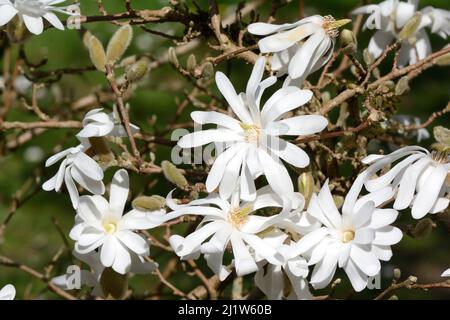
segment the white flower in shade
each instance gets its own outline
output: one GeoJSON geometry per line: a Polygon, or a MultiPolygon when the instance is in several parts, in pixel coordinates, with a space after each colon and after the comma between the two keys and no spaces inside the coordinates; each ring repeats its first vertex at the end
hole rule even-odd
{"type": "MultiPolygon", "coordinates": [[[[416,125],[420,125],[422,120],[418,117],[416,117],[408,115],[395,115],[394,114],[393,119],[405,126],[416,125]]],[[[430,134],[426,128],[420,128],[412,131],[410,136],[412,137],[416,137],[418,143],[429,138],[430,134]]]]}
{"type": "Polygon", "coordinates": [[[43,19],[47,20],[51,25],[60,30],[64,30],[64,26],[54,12],[64,13],[69,15],[71,14],[62,7],[55,7],[54,5],[67,1],[65,0],[0,0],[0,27],[6,24],[17,15],[18,15],[25,24],[28,30],[32,33],[37,35],[42,33],[44,29],[44,24],[43,19]]]}
{"type": "MultiPolygon", "coordinates": [[[[116,112],[112,112],[108,114],[102,112],[103,108],[98,108],[90,111],[86,114],[82,122],[84,128],[76,136],[82,138],[97,137],[110,136],[123,137],[127,135],[125,130],[121,123],[120,119],[116,112]]],[[[129,124],[133,133],[139,132],[139,127],[133,124],[129,124]]]]}
{"type": "Polygon", "coordinates": [[[380,271],[381,265],[379,260],[386,261],[390,260],[392,253],[390,246],[399,242],[402,237],[402,232],[397,228],[390,225],[397,219],[398,211],[391,209],[379,209],[378,207],[392,197],[393,192],[392,188],[388,187],[373,193],[368,194],[357,199],[367,174],[361,174],[355,182],[346,197],[342,209],[342,215],[338,210],[329,189],[327,180],[318,195],[313,194],[307,212],[322,223],[322,227],[306,235],[299,240],[292,250],[295,257],[299,254],[309,257],[308,264],[315,265],[310,282],[317,289],[324,288],[330,283],[338,266],[344,269],[355,291],[362,291],[367,285],[369,277],[377,275],[380,271]]]}
{"type": "MultiPolygon", "coordinates": [[[[102,287],[101,289],[100,280],[101,276],[105,268],[101,262],[100,257],[100,252],[94,251],[87,254],[81,254],[73,250],[73,256],[89,266],[91,270],[80,270],[80,285],[83,286],[93,287],[91,294],[94,296],[103,296],[102,287]]],[[[155,270],[158,266],[155,262],[145,261],[143,257],[131,252],[131,263],[130,272],[136,274],[146,274],[155,270]]],[[[52,279],[51,282],[58,287],[65,290],[81,289],[79,288],[73,288],[72,278],[74,274],[70,273],[58,276],[52,279]]]]}
{"type": "Polygon", "coordinates": [[[240,183],[241,197],[245,200],[252,200],[256,197],[255,179],[263,173],[274,192],[287,197],[293,193],[293,185],[290,177],[280,158],[296,167],[306,167],[309,163],[309,157],[305,152],[294,144],[280,138],[280,135],[310,135],[321,131],[327,126],[328,121],[325,117],[318,115],[304,115],[283,119],[283,115],[308,102],[312,96],[312,92],[290,86],[279,89],[271,96],[260,110],[260,100],[265,89],[276,82],[276,77],[270,77],[262,81],[264,70],[265,58],[259,58],[254,67],[245,92],[238,95],[227,77],[221,72],[216,73],[216,82],[219,89],[229,104],[236,117],[232,117],[218,112],[202,112],[198,111],[191,113],[192,119],[199,124],[215,124],[218,128],[199,131],[184,136],[177,142],[181,148],[191,148],[213,143],[224,143],[226,150],[218,155],[210,171],[206,181],[207,191],[212,192],[219,186],[219,193],[222,198],[228,198],[240,183]]]}
{"type": "Polygon", "coordinates": [[[42,188],[46,191],[54,190],[58,193],[64,181],[68,191],[73,207],[76,209],[78,205],[79,197],[79,193],[75,181],[85,189],[94,194],[104,194],[105,188],[102,180],[104,176],[103,171],[99,164],[85,153],[91,146],[88,141],[83,139],[80,145],[66,149],[54,155],[47,160],[45,165],[48,167],[61,160],[62,161],[56,174],[42,185],[42,188]]]}
{"type": "Polygon", "coordinates": [[[283,257],[284,262],[280,264],[271,264],[266,262],[258,263],[259,268],[255,276],[255,283],[260,290],[266,295],[269,300],[278,300],[282,299],[295,300],[301,300],[310,299],[313,297],[310,292],[308,282],[306,278],[309,272],[308,268],[308,264],[302,256],[295,256],[291,255],[292,245],[285,244],[288,235],[278,229],[270,235],[264,237],[264,241],[268,241],[283,257]]]}
{"type": "Polygon", "coordinates": [[[198,258],[202,253],[208,265],[223,281],[231,271],[223,265],[224,254],[228,246],[231,246],[234,259],[234,267],[238,276],[246,275],[257,271],[256,255],[274,264],[279,264],[283,263],[283,258],[274,247],[261,239],[257,234],[295,213],[292,209],[301,209],[304,204],[304,198],[298,193],[293,194],[291,199],[283,199],[277,195],[267,186],[259,190],[256,199],[252,202],[240,202],[238,191],[234,192],[230,201],[221,197],[216,193],[209,194],[207,198],[195,200],[186,205],[178,205],[174,203],[170,193],[167,198],[167,204],[173,211],[162,217],[159,223],[171,220],[184,215],[195,215],[205,217],[194,232],[185,237],[174,235],[169,239],[170,243],[177,255],[184,259],[198,258]],[[272,216],[263,216],[255,214],[258,210],[266,208],[283,208],[281,212],[272,216]]]}
{"type": "MultiPolygon", "coordinates": [[[[374,4],[368,5],[358,8],[351,13],[356,14],[369,14],[363,28],[373,29],[377,29],[369,43],[368,49],[375,59],[382,54],[386,47],[399,37],[401,31],[408,21],[414,17],[417,11],[418,1],[414,0],[410,0],[407,2],[395,0],[386,0],[376,5],[374,4]]],[[[409,38],[402,41],[398,61],[398,66],[403,66],[409,64],[414,64],[419,60],[423,59],[431,53],[431,46],[429,38],[425,30],[426,27],[430,27],[433,33],[437,33],[445,38],[450,34],[450,11],[427,7],[421,11],[420,20],[419,25],[409,38]]]]}
{"type": "Polygon", "coordinates": [[[129,178],[126,170],[121,169],[115,173],[111,185],[109,202],[101,196],[96,195],[92,196],[84,196],[80,197],[76,218],[75,219],[76,223],[70,232],[70,236],[75,242],[75,250],[81,254],[87,254],[92,252],[97,249],[100,251],[100,261],[104,267],[111,267],[117,272],[123,274],[129,272],[132,265],[132,255],[135,254],[139,256],[144,257],[149,255],[149,246],[146,240],[135,232],[137,230],[142,230],[151,228],[155,226],[147,217],[147,213],[139,210],[132,210],[123,216],[123,214],[129,191],[129,178]]]}
{"type": "Polygon", "coordinates": [[[450,186],[448,182],[448,177],[450,170],[450,158],[448,154],[434,153],[430,153],[426,149],[416,146],[412,146],[399,149],[387,155],[370,155],[361,161],[367,164],[371,164],[368,169],[372,172],[376,172],[404,157],[407,157],[396,164],[387,172],[379,177],[367,180],[365,183],[367,190],[371,192],[385,187],[390,185],[398,190],[393,207],[398,210],[403,210],[410,206],[412,215],[415,219],[419,219],[423,217],[428,213],[435,213],[443,211],[448,207],[450,200],[448,196],[450,192],[450,186]]]}
{"type": "Polygon", "coordinates": [[[450,268],[448,269],[442,273],[441,277],[450,277],[450,268]]]}
{"type": "Polygon", "coordinates": [[[0,290],[0,300],[14,300],[16,293],[15,287],[13,285],[9,284],[5,286],[0,290]]]}
{"type": "Polygon", "coordinates": [[[295,23],[278,25],[259,22],[248,25],[248,30],[251,34],[266,36],[257,43],[262,53],[274,53],[272,60],[272,70],[279,71],[281,76],[287,71],[291,79],[304,78],[321,67],[331,58],[335,42],[335,39],[338,35],[338,28],[351,21],[347,19],[336,21],[333,17],[329,16],[322,17],[318,15],[305,18],[295,23]]]}

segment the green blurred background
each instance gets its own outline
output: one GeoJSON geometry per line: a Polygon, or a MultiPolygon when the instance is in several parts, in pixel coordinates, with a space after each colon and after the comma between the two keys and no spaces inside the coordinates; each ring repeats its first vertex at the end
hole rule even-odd
{"type": "MultiPolygon", "coordinates": [[[[73,224],[74,213],[67,195],[40,191],[17,211],[9,224],[0,246],[0,253],[41,271],[64,243],[52,219],[56,219],[66,236],[73,224]]],[[[148,132],[153,133],[163,129],[176,110],[175,98],[183,98],[182,91],[191,85],[170,66],[164,66],[152,72],[148,78],[141,84],[134,97],[130,100],[132,121],[148,132]],[[157,117],[156,129],[148,120],[153,116],[157,117]]],[[[383,288],[391,281],[393,267],[399,267],[405,277],[412,274],[418,277],[420,282],[431,282],[440,281],[440,274],[450,266],[450,243],[447,231],[439,224],[432,234],[425,239],[413,239],[405,236],[399,245],[393,247],[394,257],[390,262],[383,264],[383,288]]],[[[54,153],[54,147],[62,142],[64,148],[75,145],[74,130],[48,130],[48,131],[15,151],[0,158],[0,222],[5,218],[13,195],[29,177],[34,175],[36,168],[41,167],[48,156],[54,153]]],[[[52,70],[64,67],[84,67],[90,64],[89,56],[76,30],[61,31],[51,29],[28,40],[25,46],[28,57],[35,63],[46,57],[49,61],[41,70],[52,70]]],[[[433,112],[442,109],[450,99],[449,68],[432,68],[410,83],[411,91],[402,100],[400,113],[416,115],[425,120],[433,112]]],[[[46,89],[48,93],[38,101],[47,114],[60,108],[68,108],[70,101],[54,98],[60,95],[74,99],[84,96],[99,86],[107,84],[101,72],[92,71],[79,76],[64,76],[58,84],[46,89]]],[[[17,289],[19,298],[58,298],[51,293],[40,294],[45,287],[42,283],[17,270],[0,266],[0,288],[7,283],[13,283],[17,289]]],[[[331,14],[337,18],[348,16],[348,12],[362,3],[358,0],[305,0],[305,14],[331,14]]],[[[135,27],[135,37],[127,54],[149,53],[156,57],[165,53],[172,42],[154,35],[150,35],[135,27]]],[[[252,67],[235,60],[219,66],[227,70],[238,88],[243,88],[252,67]]],[[[439,290],[424,292],[403,290],[398,292],[400,298],[432,299],[450,298],[449,291],[439,290]]],[[[83,25],[105,43],[118,27],[112,24],[102,22],[83,25]]],[[[278,23],[296,21],[299,13],[299,1],[294,0],[288,5],[280,9],[276,16],[278,23]]],[[[145,288],[151,288],[159,283],[156,276],[135,277],[130,284],[139,293],[143,293],[145,288]]],[[[196,286],[197,282],[181,272],[171,281],[181,289],[188,291],[196,286]]],[[[157,9],[167,5],[168,1],[146,0],[132,0],[133,8],[157,9]]],[[[147,25],[152,29],[180,34],[183,27],[173,22],[159,25],[147,25]]],[[[142,177],[132,174],[131,179],[135,194],[151,181],[153,177],[142,177]]],[[[82,15],[99,15],[95,1],[81,0],[82,15]]],[[[239,1],[219,1],[222,17],[233,13],[239,1]]],[[[422,0],[419,7],[432,6],[450,10],[449,0],[422,0]]],[[[165,196],[172,186],[162,181],[146,193],[165,196]]],[[[122,12],[124,8],[121,0],[103,1],[109,13],[122,12]]],[[[17,105],[8,120],[18,119],[32,121],[34,116],[25,116],[24,107],[17,105]]],[[[60,275],[71,261],[65,253],[51,275],[60,275]]],[[[257,10],[262,20],[267,18],[271,8],[271,0],[267,2],[257,10]]],[[[154,247],[152,254],[163,267],[171,255],[161,254],[154,247]]],[[[358,38],[360,48],[366,47],[372,31],[361,32],[358,38]]],[[[447,43],[440,38],[431,34],[433,49],[437,50],[447,43]]],[[[170,148],[161,147],[156,162],[168,157],[170,148]]],[[[203,45],[194,52],[202,58],[210,49],[203,45]]],[[[371,298],[378,292],[366,290],[363,294],[354,297],[371,298]]],[[[347,280],[344,274],[344,284],[338,287],[338,295],[347,291],[347,280]]],[[[55,173],[56,166],[46,170],[45,180],[55,173]]],[[[448,117],[439,119],[433,125],[450,123],[448,117]]],[[[105,181],[109,181],[114,169],[108,169],[105,181]]],[[[207,8],[207,1],[196,1],[203,8],[207,8]]],[[[431,138],[422,143],[427,147],[433,142],[431,138]]],[[[183,119],[188,119],[188,110],[184,113],[183,119]]],[[[208,269],[203,268],[208,275],[213,274],[208,269]]],[[[193,7],[192,1],[187,1],[188,6],[193,7]]],[[[179,57],[183,64],[186,57],[179,57]]],[[[245,286],[252,286],[250,279],[245,286]]],[[[106,109],[112,105],[104,105],[106,109]]]]}

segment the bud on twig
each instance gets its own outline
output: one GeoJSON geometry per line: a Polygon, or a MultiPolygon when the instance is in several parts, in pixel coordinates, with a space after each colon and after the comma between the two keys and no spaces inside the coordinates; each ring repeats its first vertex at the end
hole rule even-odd
{"type": "Polygon", "coordinates": [[[300,193],[304,196],[305,200],[305,206],[308,205],[310,199],[314,191],[314,179],[311,172],[309,171],[301,174],[298,179],[298,188],[300,193]]]}
{"type": "Polygon", "coordinates": [[[192,54],[188,57],[187,62],[187,70],[190,72],[194,71],[197,65],[197,63],[196,58],[194,54],[192,54]]]}
{"type": "Polygon", "coordinates": [[[178,187],[185,190],[188,186],[188,183],[186,179],[181,173],[179,169],[169,161],[164,161],[161,163],[161,167],[164,175],[167,180],[171,182],[178,187]]]}
{"type": "Polygon", "coordinates": [[[395,90],[395,95],[399,96],[406,92],[408,89],[409,91],[409,79],[407,76],[403,76],[405,77],[400,78],[396,85],[395,90]]]}
{"type": "Polygon", "coordinates": [[[356,52],[357,48],[357,42],[356,38],[354,34],[351,30],[345,29],[343,29],[340,34],[340,38],[341,48],[342,48],[344,53],[352,53],[356,52]]]}
{"type": "Polygon", "coordinates": [[[129,25],[125,25],[115,32],[114,36],[110,40],[108,45],[106,54],[108,63],[112,65],[116,63],[123,55],[129,46],[131,42],[133,35],[133,28],[129,25]]]}
{"type": "Polygon", "coordinates": [[[165,198],[162,197],[157,195],[153,195],[151,196],[140,196],[134,199],[132,203],[132,207],[135,209],[145,211],[156,211],[162,209],[165,205],[165,198]]]}
{"type": "Polygon", "coordinates": [[[174,65],[174,66],[178,68],[179,67],[179,63],[178,59],[176,55],[175,49],[172,47],[171,46],[168,50],[168,61],[174,65]]]}
{"type": "Polygon", "coordinates": [[[421,22],[421,16],[422,16],[420,12],[417,12],[404,26],[402,30],[400,32],[398,37],[400,41],[403,41],[408,39],[414,35],[421,22]]]}
{"type": "Polygon", "coordinates": [[[212,63],[210,62],[206,62],[203,67],[202,72],[202,77],[206,80],[207,80],[211,79],[214,75],[214,67],[212,63]]]}
{"type": "Polygon", "coordinates": [[[430,235],[432,231],[435,226],[434,222],[429,218],[425,218],[425,219],[420,220],[415,226],[412,232],[412,235],[416,238],[421,239],[425,238],[430,235]]]}
{"type": "Polygon", "coordinates": [[[131,82],[135,82],[138,81],[144,77],[147,73],[149,69],[149,63],[148,59],[144,58],[131,65],[131,67],[127,70],[126,75],[127,79],[131,82]]]}
{"type": "Polygon", "coordinates": [[[106,72],[106,65],[107,61],[106,54],[104,50],[103,46],[99,40],[94,36],[92,35],[89,40],[89,52],[91,61],[93,64],[97,69],[98,70],[102,72],[106,72]]]}

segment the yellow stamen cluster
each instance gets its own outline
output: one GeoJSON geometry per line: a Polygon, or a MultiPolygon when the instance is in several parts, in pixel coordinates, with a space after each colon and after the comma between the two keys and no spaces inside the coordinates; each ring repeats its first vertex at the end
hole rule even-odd
{"type": "Polygon", "coordinates": [[[352,21],[349,19],[334,20],[336,19],[330,15],[324,16],[324,20],[322,24],[322,27],[331,38],[335,38],[338,37],[339,33],[338,29],[343,26],[347,24],[352,21]]]}
{"type": "Polygon", "coordinates": [[[229,218],[228,216],[229,221],[234,227],[238,229],[247,222],[248,218],[248,214],[252,211],[252,207],[250,206],[245,206],[247,207],[240,208],[236,208],[232,209],[229,213],[229,218]]]}
{"type": "Polygon", "coordinates": [[[345,243],[351,242],[354,238],[355,236],[355,232],[351,230],[347,230],[343,232],[342,237],[342,241],[345,243]]]}
{"type": "Polygon", "coordinates": [[[437,151],[433,151],[431,155],[432,160],[437,163],[440,164],[445,164],[449,162],[449,157],[450,155],[448,151],[441,152],[437,151]]]}
{"type": "Polygon", "coordinates": [[[109,220],[105,220],[107,221],[103,221],[103,227],[106,232],[106,233],[111,234],[115,233],[117,229],[117,225],[116,222],[109,220]]]}
{"type": "Polygon", "coordinates": [[[257,143],[259,139],[259,134],[260,136],[261,129],[259,126],[252,124],[248,124],[240,123],[241,128],[244,130],[244,134],[245,136],[244,140],[248,143],[257,143]]]}

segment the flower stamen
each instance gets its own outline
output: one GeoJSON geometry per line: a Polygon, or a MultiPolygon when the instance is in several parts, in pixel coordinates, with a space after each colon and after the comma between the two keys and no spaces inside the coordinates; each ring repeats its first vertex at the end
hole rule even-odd
{"type": "Polygon", "coordinates": [[[242,208],[236,208],[232,209],[229,213],[229,218],[228,216],[229,221],[234,227],[238,229],[248,221],[248,214],[251,212],[252,208],[250,205],[242,208]]]}
{"type": "Polygon", "coordinates": [[[351,242],[355,237],[355,232],[351,230],[347,230],[343,232],[342,237],[342,241],[345,243],[351,242]]]}
{"type": "Polygon", "coordinates": [[[244,138],[245,142],[250,143],[256,143],[258,142],[261,130],[262,129],[258,126],[253,124],[248,124],[240,123],[241,128],[244,130],[244,138]]]}
{"type": "Polygon", "coordinates": [[[331,38],[335,38],[338,37],[339,33],[338,29],[343,26],[347,24],[352,21],[349,19],[334,20],[336,19],[332,16],[328,15],[324,17],[324,20],[322,24],[322,27],[325,31],[331,38]]]}

